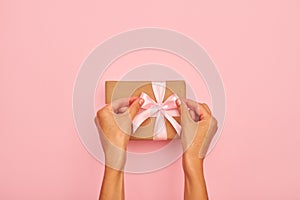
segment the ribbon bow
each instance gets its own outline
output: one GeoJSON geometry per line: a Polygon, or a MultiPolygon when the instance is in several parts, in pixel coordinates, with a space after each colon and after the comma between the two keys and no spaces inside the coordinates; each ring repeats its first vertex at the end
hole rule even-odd
{"type": "Polygon", "coordinates": [[[149,117],[156,117],[153,140],[167,140],[167,132],[164,117],[168,120],[174,128],[179,136],[181,131],[181,125],[172,117],[176,116],[180,116],[177,109],[176,100],[179,97],[175,94],[173,94],[167,98],[164,102],[162,102],[164,98],[166,87],[166,82],[152,82],[152,87],[155,97],[156,101],[152,99],[149,95],[143,92],[141,93],[140,98],[144,98],[144,103],[138,113],[133,120],[133,132],[135,132],[140,125],[149,117]]]}

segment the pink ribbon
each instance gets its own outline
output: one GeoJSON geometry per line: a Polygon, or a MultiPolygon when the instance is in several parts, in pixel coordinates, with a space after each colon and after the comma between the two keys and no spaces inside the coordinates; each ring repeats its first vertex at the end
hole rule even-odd
{"type": "Polygon", "coordinates": [[[181,131],[181,125],[172,117],[180,116],[177,109],[176,100],[179,97],[175,94],[173,94],[167,98],[164,102],[162,102],[164,98],[166,87],[166,82],[152,82],[152,87],[155,97],[156,101],[152,99],[149,95],[143,92],[139,97],[144,99],[144,103],[138,113],[133,120],[133,132],[135,132],[140,125],[149,117],[156,117],[153,140],[167,140],[167,133],[165,121],[165,118],[170,122],[179,136],[181,131]]]}

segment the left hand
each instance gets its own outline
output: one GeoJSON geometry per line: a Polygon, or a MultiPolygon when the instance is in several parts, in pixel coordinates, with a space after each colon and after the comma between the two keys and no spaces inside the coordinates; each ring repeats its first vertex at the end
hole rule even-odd
{"type": "Polygon", "coordinates": [[[105,106],[97,112],[97,117],[96,115],[95,121],[99,131],[99,134],[105,155],[106,165],[111,166],[109,167],[120,169],[124,166],[126,159],[126,148],[132,132],[132,120],[135,116],[144,102],[142,98],[133,97],[127,98],[119,99],[105,106]]]}

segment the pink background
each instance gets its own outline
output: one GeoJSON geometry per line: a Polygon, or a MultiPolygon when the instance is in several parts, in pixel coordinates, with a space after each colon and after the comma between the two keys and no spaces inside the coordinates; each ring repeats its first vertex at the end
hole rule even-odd
{"type": "MultiPolygon", "coordinates": [[[[299,145],[300,138],[298,129],[300,111],[298,90],[300,61],[299,56],[300,49],[299,2],[295,0],[285,1],[257,1],[196,1],[188,2],[160,1],[111,1],[104,3],[97,1],[23,1],[7,0],[0,3],[0,25],[1,29],[0,46],[1,55],[0,64],[1,111],[0,142],[0,199],[97,199],[103,173],[103,166],[94,159],[83,147],[75,130],[72,113],[72,92],[75,79],[81,63],[95,46],[112,35],[130,29],[147,26],[152,26],[173,29],[192,37],[204,47],[217,65],[224,82],[227,98],[227,108],[226,121],[222,135],[215,149],[206,160],[205,169],[209,194],[212,199],[299,199],[300,166],[299,145]]],[[[126,199],[183,199],[183,177],[180,159],[176,163],[160,171],[141,175],[126,174],[126,199]]]]}

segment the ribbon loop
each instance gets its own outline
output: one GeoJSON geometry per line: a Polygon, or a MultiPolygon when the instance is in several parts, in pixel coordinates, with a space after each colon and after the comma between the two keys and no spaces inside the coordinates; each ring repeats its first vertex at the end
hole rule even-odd
{"type": "Polygon", "coordinates": [[[143,92],[141,93],[140,98],[144,98],[144,103],[138,113],[133,120],[133,132],[135,132],[140,125],[147,119],[150,117],[156,117],[153,140],[167,140],[167,132],[165,122],[165,117],[169,121],[174,128],[177,133],[180,137],[181,125],[172,117],[179,116],[179,113],[177,109],[176,101],[179,97],[175,94],[173,94],[167,98],[163,103],[163,101],[165,94],[166,86],[166,82],[152,82],[152,87],[156,101],[152,99],[149,95],[143,92]]]}

